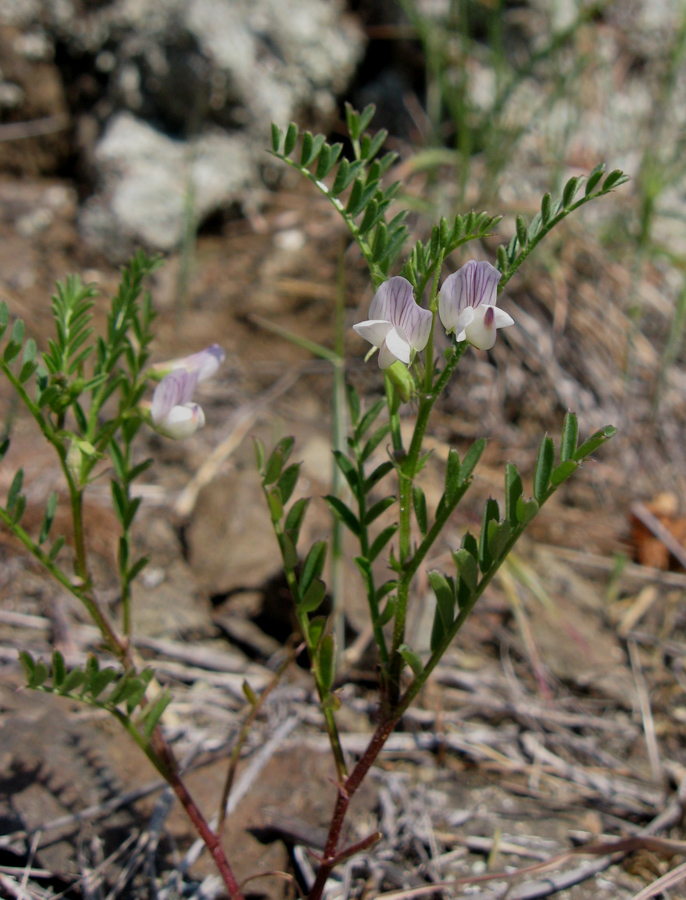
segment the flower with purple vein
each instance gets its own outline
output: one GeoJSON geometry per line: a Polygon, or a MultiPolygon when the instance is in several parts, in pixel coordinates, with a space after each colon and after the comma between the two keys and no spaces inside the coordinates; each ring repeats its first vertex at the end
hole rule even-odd
{"type": "Polygon", "coordinates": [[[419,306],[414,299],[412,284],[403,277],[396,276],[383,283],[376,292],[369,309],[369,319],[353,326],[357,333],[379,350],[379,366],[383,369],[387,369],[397,360],[407,365],[411,363],[416,353],[426,347],[431,330],[432,316],[431,312],[419,306]]]}
{"type": "Polygon", "coordinates": [[[215,374],[225,357],[224,351],[216,343],[204,350],[184,358],[174,360],[154,367],[154,371],[165,374],[154,390],[151,409],[151,420],[155,429],[166,436],[177,439],[188,437],[205,424],[204,412],[198,404],[191,401],[198,384],[207,380],[215,374]]]}
{"type": "Polygon", "coordinates": [[[446,279],[441,288],[439,299],[439,316],[448,334],[455,332],[457,342],[466,341],[479,349],[486,350],[491,349],[495,343],[497,329],[514,324],[513,317],[496,307],[497,299],[497,287],[502,274],[487,261],[478,262],[471,260],[446,279]]]}

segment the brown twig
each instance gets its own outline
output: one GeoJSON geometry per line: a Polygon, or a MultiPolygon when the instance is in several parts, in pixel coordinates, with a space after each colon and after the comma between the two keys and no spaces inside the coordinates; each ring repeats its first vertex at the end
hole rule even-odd
{"type": "Polygon", "coordinates": [[[245,721],[230,755],[229,764],[220,802],[217,825],[217,832],[221,835],[225,821],[228,806],[229,796],[234,781],[236,769],[242,749],[254,722],[268,696],[274,689],[287,669],[300,653],[305,645],[302,644],[295,649],[291,649],[285,659],[278,667],[271,681],[252,705],[251,711],[245,721]]]}

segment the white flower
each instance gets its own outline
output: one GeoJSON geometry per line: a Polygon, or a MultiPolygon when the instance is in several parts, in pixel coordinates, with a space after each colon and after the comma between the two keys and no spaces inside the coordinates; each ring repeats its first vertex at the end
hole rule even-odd
{"type": "Polygon", "coordinates": [[[383,283],[375,294],[369,309],[369,319],[352,327],[362,337],[379,349],[379,366],[385,370],[397,360],[407,365],[411,363],[416,353],[426,347],[431,330],[432,316],[431,312],[419,306],[414,299],[412,284],[403,277],[396,276],[383,283]]]}
{"type": "Polygon", "coordinates": [[[441,288],[439,299],[439,316],[448,334],[455,332],[457,342],[466,341],[479,349],[488,350],[494,346],[497,329],[514,324],[512,317],[504,311],[497,308],[497,286],[502,274],[494,267],[486,261],[478,262],[471,260],[446,279],[441,288]]]}
{"type": "Polygon", "coordinates": [[[174,360],[154,367],[157,371],[166,373],[155,389],[152,400],[151,413],[152,423],[156,430],[168,437],[181,439],[189,436],[205,424],[204,412],[198,404],[191,401],[198,384],[213,376],[224,359],[224,351],[216,344],[212,344],[209,348],[181,359],[174,360]]]}

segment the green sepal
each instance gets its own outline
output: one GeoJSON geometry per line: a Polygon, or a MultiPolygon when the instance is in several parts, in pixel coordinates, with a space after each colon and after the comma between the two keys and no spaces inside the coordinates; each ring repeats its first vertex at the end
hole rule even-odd
{"type": "Polygon", "coordinates": [[[253,444],[256,462],[256,466],[260,475],[264,475],[265,455],[264,444],[257,438],[253,438],[253,444]]]}
{"type": "Polygon", "coordinates": [[[389,433],[391,428],[391,423],[387,420],[383,425],[376,429],[366,443],[360,455],[360,460],[363,464],[367,460],[389,433]]]}
{"type": "Polygon", "coordinates": [[[151,670],[144,670],[139,677],[134,677],[129,680],[130,687],[127,686],[130,692],[126,700],[126,708],[128,715],[131,715],[135,709],[139,706],[145,695],[149,682],[152,678],[152,674],[151,670]]]}
{"type": "Polygon", "coordinates": [[[378,153],[388,137],[388,131],[382,128],[368,143],[362,155],[368,161],[372,160],[378,153]]]}
{"type": "Polygon", "coordinates": [[[359,137],[368,127],[376,111],[376,105],[370,102],[362,111],[359,115],[359,118],[357,124],[357,133],[356,137],[359,137]]]}
{"type": "Polygon", "coordinates": [[[335,197],[343,191],[349,182],[350,163],[344,156],[340,162],[332,185],[330,190],[330,194],[335,197]]]}
{"type": "Polygon", "coordinates": [[[561,441],[560,458],[562,462],[573,458],[577,448],[578,438],[578,421],[576,415],[569,410],[565,416],[561,441]]]}
{"type": "Polygon", "coordinates": [[[316,616],[308,621],[307,626],[308,635],[307,635],[309,644],[313,647],[317,648],[325,631],[327,623],[327,617],[323,616],[316,616]]]}
{"type": "Polygon", "coordinates": [[[57,691],[57,693],[65,695],[69,694],[82,685],[85,679],[85,674],[82,669],[76,668],[67,673],[62,683],[57,691]]]}
{"type": "Polygon", "coordinates": [[[325,634],[320,640],[317,651],[319,674],[322,686],[326,691],[330,691],[335,680],[336,670],[336,650],[334,637],[330,634],[325,634]]]}
{"type": "Polygon", "coordinates": [[[283,470],[277,482],[277,487],[279,491],[282,504],[285,505],[290,499],[298,481],[301,463],[295,463],[283,470]]]}
{"type": "Polygon", "coordinates": [[[550,480],[554,464],[554,445],[552,439],[546,435],[541,442],[537,455],[534,471],[533,487],[535,499],[540,503],[544,500],[550,484],[550,480]]]}
{"type": "Polygon", "coordinates": [[[324,499],[336,518],[340,521],[358,538],[361,533],[361,527],[358,518],[346,504],[338,498],[332,495],[325,495],[324,499]]]}
{"type": "Polygon", "coordinates": [[[268,491],[266,495],[272,521],[275,523],[279,522],[283,515],[283,506],[278,488],[273,488],[268,491]]]}
{"type": "Polygon", "coordinates": [[[595,166],[593,170],[589,173],[585,190],[585,196],[588,197],[594,190],[602,178],[605,171],[605,163],[601,162],[595,166]]]}
{"type": "Polygon", "coordinates": [[[463,535],[461,543],[462,549],[466,549],[472,556],[478,563],[479,554],[477,538],[468,531],[463,535]]]}
{"type": "Polygon", "coordinates": [[[489,551],[494,562],[498,562],[501,558],[506,548],[511,536],[513,527],[509,521],[500,522],[493,520],[489,522],[487,538],[489,551]]]}
{"type": "Polygon", "coordinates": [[[563,190],[562,197],[562,208],[567,209],[573,201],[579,185],[582,180],[580,177],[574,177],[574,176],[568,180],[563,190]]]}
{"type": "Polygon", "coordinates": [[[479,564],[483,573],[487,573],[494,561],[493,557],[490,550],[488,538],[489,532],[489,524],[493,521],[497,523],[499,519],[499,510],[497,501],[490,497],[484,506],[482,520],[482,524],[479,542],[479,564]]]}
{"type": "Polygon", "coordinates": [[[171,695],[165,690],[142,710],[140,719],[144,724],[144,736],[148,741],[151,737],[153,732],[164,712],[172,701],[171,695]]]}
{"type": "Polygon", "coordinates": [[[147,458],[135,466],[128,472],[127,479],[129,483],[133,481],[146,471],[153,465],[154,461],[152,458],[147,458]]]}
{"type": "Polygon", "coordinates": [[[553,471],[551,475],[551,485],[553,488],[557,487],[570,477],[570,475],[578,468],[579,463],[571,459],[568,459],[558,465],[553,471]]]}
{"type": "Polygon", "coordinates": [[[394,469],[394,464],[389,460],[388,460],[381,464],[365,479],[364,486],[364,493],[367,494],[388,474],[394,469]]]}
{"type": "Polygon", "coordinates": [[[606,426],[596,432],[583,443],[576,451],[573,456],[574,460],[581,462],[594,452],[603,444],[617,433],[617,429],[613,426],[606,426]]]}
{"type": "Polygon", "coordinates": [[[327,546],[326,542],[322,540],[315,543],[310,549],[304,562],[300,577],[299,586],[300,595],[303,596],[307,591],[314,579],[321,576],[326,558],[327,546]]]}
{"type": "Polygon", "coordinates": [[[629,178],[622,170],[616,169],[609,173],[602,186],[602,192],[604,193],[619,185],[627,182],[629,178]]]}
{"type": "Polygon", "coordinates": [[[446,631],[452,626],[454,620],[455,598],[455,593],[454,586],[444,575],[434,569],[433,571],[428,572],[428,578],[437,600],[437,610],[440,615],[443,626],[446,631]]]}
{"type": "Polygon", "coordinates": [[[281,536],[280,541],[280,545],[284,569],[288,571],[295,569],[298,563],[299,559],[295,544],[289,532],[285,531],[281,536]]]}
{"type": "Polygon", "coordinates": [[[371,524],[374,521],[396,502],[396,499],[393,495],[382,499],[370,507],[365,513],[364,520],[365,525],[371,524]]]}
{"type": "Polygon", "coordinates": [[[446,470],[445,485],[445,494],[448,501],[455,495],[463,483],[465,479],[461,477],[461,464],[459,454],[454,448],[449,448],[446,470]]]}
{"type": "Polygon", "coordinates": [[[381,397],[366,411],[355,430],[354,435],[356,440],[360,441],[376,419],[385,406],[385,400],[381,397]]]}
{"type": "Polygon", "coordinates": [[[309,164],[312,158],[312,152],[314,141],[312,133],[308,131],[305,131],[302,136],[300,164],[304,169],[309,164]]]}
{"type": "Polygon", "coordinates": [[[522,481],[516,466],[508,461],[505,471],[505,519],[513,526],[517,525],[516,506],[517,502],[522,495],[523,491],[522,481]]]}
{"type": "Polygon", "coordinates": [[[310,502],[310,498],[301,498],[294,502],[287,513],[284,525],[284,530],[291,538],[294,544],[297,544],[301,528],[310,502]]]}
{"type": "Polygon", "coordinates": [[[519,526],[523,527],[529,524],[537,514],[540,508],[538,503],[534,498],[524,501],[523,497],[518,498],[516,510],[519,526]]]}
{"type": "Polygon", "coordinates": [[[54,650],[52,656],[52,670],[53,686],[56,690],[60,688],[64,682],[66,675],[66,669],[63,656],[58,650],[54,650]]]}
{"type": "Polygon", "coordinates": [[[424,538],[428,530],[428,522],[426,498],[422,489],[417,485],[413,485],[412,490],[412,494],[413,506],[417,523],[421,534],[424,538]]]}
{"type": "Polygon", "coordinates": [[[352,384],[346,383],[345,387],[348,406],[352,428],[356,432],[360,417],[360,402],[359,395],[352,384]]]}
{"type": "Polygon", "coordinates": [[[50,561],[54,562],[65,543],[65,538],[60,535],[56,539],[51,548],[48,555],[50,561]]]}
{"type": "Polygon", "coordinates": [[[398,523],[385,527],[375,539],[369,549],[367,557],[370,561],[376,559],[388,542],[389,542],[396,532],[398,528],[398,523]]]}
{"type": "Polygon", "coordinates": [[[295,440],[293,437],[284,437],[276,446],[272,452],[266,464],[262,483],[266,486],[272,484],[278,480],[285,465],[289,458],[293,448],[295,440]]]}
{"type": "Polygon", "coordinates": [[[24,322],[20,319],[16,319],[11,332],[9,341],[5,349],[3,356],[5,362],[10,362],[20,353],[24,337],[24,322]]]}
{"type": "Polygon", "coordinates": [[[397,650],[408,665],[416,677],[420,677],[424,671],[424,667],[419,655],[406,644],[402,644],[397,650]]]}
{"type": "MultiPolygon", "coordinates": [[[[291,122],[287,129],[284,142],[283,155],[287,157],[291,154],[295,147],[299,130],[297,125],[293,122],[291,122]]],[[[274,151],[278,151],[278,144],[274,151]]]]}
{"type": "MultiPolygon", "coordinates": [[[[389,598],[389,599],[379,617],[379,623],[380,627],[383,627],[391,621],[395,613],[396,606],[396,602],[395,598],[389,598]]],[[[397,582],[393,583],[397,585],[397,582]]]]}
{"type": "Polygon", "coordinates": [[[467,452],[462,462],[461,471],[461,483],[464,484],[471,476],[481,456],[486,445],[486,439],[480,438],[473,443],[467,452]]]}
{"type": "Polygon", "coordinates": [[[305,614],[315,612],[322,604],[326,596],[326,584],[318,577],[312,580],[298,604],[298,613],[305,614]]]}
{"type": "Polygon", "coordinates": [[[334,450],[333,455],[336,466],[344,476],[354,496],[357,498],[359,497],[359,478],[357,469],[344,453],[339,450],[334,450]]]}
{"type": "Polygon", "coordinates": [[[12,515],[18,501],[22,489],[24,472],[21,467],[15,474],[8,493],[6,507],[8,513],[12,515]]]}
{"type": "Polygon", "coordinates": [[[478,565],[476,560],[470,551],[464,547],[451,553],[452,558],[457,570],[457,573],[461,581],[465,583],[470,592],[473,592],[477,587],[479,576],[478,565]]]}
{"type": "Polygon", "coordinates": [[[150,557],[146,555],[139,558],[131,567],[126,574],[126,577],[129,583],[135,580],[138,576],[149,563],[150,561],[150,557]]]}
{"type": "Polygon", "coordinates": [[[106,667],[105,669],[94,671],[89,678],[87,683],[86,692],[90,694],[93,699],[97,700],[98,696],[114,681],[119,677],[120,672],[112,667],[106,667]]]}

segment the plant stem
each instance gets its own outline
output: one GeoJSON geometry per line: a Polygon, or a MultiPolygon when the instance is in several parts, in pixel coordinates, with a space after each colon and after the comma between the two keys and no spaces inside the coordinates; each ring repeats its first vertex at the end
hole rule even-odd
{"type": "MultiPolygon", "coordinates": [[[[347,775],[345,760],[336,723],[332,709],[325,705],[325,701],[328,694],[322,683],[317,656],[317,647],[311,644],[308,614],[299,612],[300,593],[294,569],[287,565],[282,551],[282,560],[287,583],[296,608],[296,612],[302,633],[307,646],[311,669],[317,689],[328,736],[336,765],[338,780],[342,783],[347,775]]],[[[279,521],[273,521],[272,525],[280,548],[283,548],[283,530],[279,521]]]]}
{"type": "Polygon", "coordinates": [[[351,800],[397,723],[398,718],[385,718],[378,726],[367,748],[350,775],[339,787],[337,799],[329,830],[323,858],[314,883],[306,900],[320,900],[323,889],[331,872],[339,860],[337,856],[338,845],[344,820],[351,800]]]}
{"type": "Polygon", "coordinates": [[[70,579],[29,535],[21,526],[13,522],[10,516],[0,506],[0,519],[33,556],[41,563],[60,584],[83,604],[103,636],[108,649],[124,662],[127,658],[127,648],[120,640],[90,591],[84,590],[74,584],[70,579]]]}

